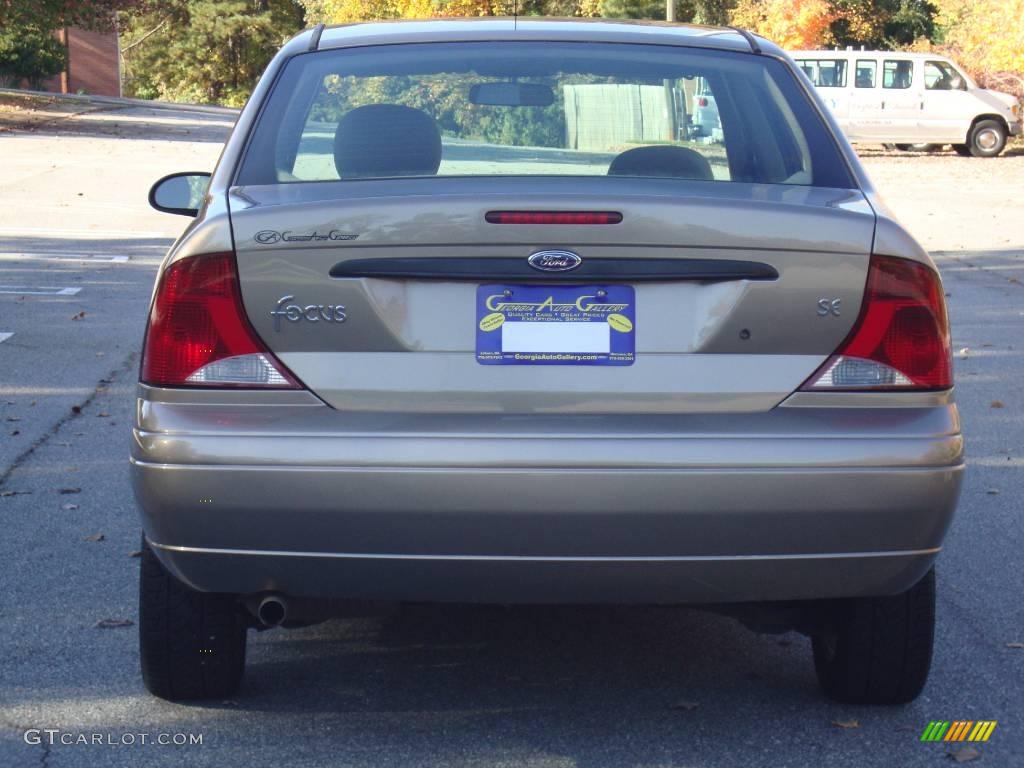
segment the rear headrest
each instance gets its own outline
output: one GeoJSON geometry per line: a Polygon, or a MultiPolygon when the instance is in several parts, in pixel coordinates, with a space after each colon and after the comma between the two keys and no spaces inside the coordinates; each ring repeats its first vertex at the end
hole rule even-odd
{"type": "Polygon", "coordinates": [[[337,173],[342,178],[434,175],[439,168],[441,157],[441,137],[434,120],[424,112],[410,107],[390,104],[375,104],[356,108],[343,115],[337,126],[334,143],[334,157],[337,173]]]}
{"type": "Polygon", "coordinates": [[[701,180],[713,180],[713,174],[708,160],[699,153],[691,149],[682,147],[656,145],[633,148],[620,154],[613,159],[608,171],[609,175],[666,177],[683,178],[701,180]]]}

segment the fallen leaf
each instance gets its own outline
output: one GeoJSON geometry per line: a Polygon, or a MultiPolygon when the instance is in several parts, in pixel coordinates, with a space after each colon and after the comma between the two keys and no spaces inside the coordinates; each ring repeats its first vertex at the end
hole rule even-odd
{"type": "Polygon", "coordinates": [[[20,430],[15,429],[11,433],[10,432],[11,436],[16,436],[20,434],[20,430]]]}
{"type": "Polygon", "coordinates": [[[82,410],[80,406],[76,405],[72,406],[71,411],[76,414],[80,414],[82,410]]]}
{"type": "Polygon", "coordinates": [[[98,621],[95,626],[97,628],[105,629],[129,627],[134,625],[133,621],[126,619],[109,618],[98,621]]]}
{"type": "Polygon", "coordinates": [[[99,542],[104,541],[106,537],[103,533],[96,533],[85,537],[84,541],[89,542],[99,542]]]}
{"type": "Polygon", "coordinates": [[[70,318],[74,321],[80,320],[85,318],[86,314],[87,313],[84,310],[74,315],[70,318]]]}
{"type": "Polygon", "coordinates": [[[7,417],[6,421],[11,422],[16,422],[20,421],[20,417],[7,417]]]}
{"type": "Polygon", "coordinates": [[[129,557],[133,558],[137,558],[141,557],[142,551],[140,550],[135,550],[129,553],[129,557]]]}
{"type": "Polygon", "coordinates": [[[1010,642],[1006,643],[1006,648],[1017,649],[1024,649],[1024,642],[1018,642],[1010,642]]]}
{"type": "Polygon", "coordinates": [[[999,489],[991,488],[985,492],[989,495],[999,495],[1000,491],[999,489]]]}
{"type": "Polygon", "coordinates": [[[62,509],[66,511],[73,511],[79,509],[79,505],[72,503],[69,503],[62,505],[62,509]]]}
{"type": "Polygon", "coordinates": [[[81,492],[81,488],[77,487],[70,488],[60,488],[58,492],[63,495],[76,494],[81,492]]]}
{"type": "Polygon", "coordinates": [[[101,418],[109,418],[110,414],[106,412],[100,412],[96,414],[96,417],[101,418]]]}
{"type": "Polygon", "coordinates": [[[0,491],[0,497],[8,497],[20,495],[28,495],[32,493],[31,491],[9,491],[0,491]]]}
{"type": "Polygon", "coordinates": [[[993,400],[990,404],[990,408],[999,409],[1004,408],[1004,403],[999,400],[993,400]]]}
{"type": "Polygon", "coordinates": [[[696,709],[699,707],[699,703],[682,700],[679,700],[669,705],[669,708],[675,710],[680,710],[691,711],[696,709]]]}
{"type": "Polygon", "coordinates": [[[860,722],[856,719],[851,719],[847,720],[833,720],[831,724],[842,729],[853,729],[860,728],[860,722]]]}
{"type": "Polygon", "coordinates": [[[977,750],[971,747],[967,747],[959,750],[947,753],[948,756],[958,763],[963,763],[976,760],[981,757],[981,753],[977,750]]]}

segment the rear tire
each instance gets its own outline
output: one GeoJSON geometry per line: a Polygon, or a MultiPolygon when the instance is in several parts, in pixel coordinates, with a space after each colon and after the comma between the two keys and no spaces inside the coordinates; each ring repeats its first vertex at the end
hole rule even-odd
{"type": "Polygon", "coordinates": [[[967,146],[972,156],[985,158],[998,156],[1004,149],[1007,139],[1007,132],[1001,123],[995,120],[981,120],[974,125],[969,134],[967,146]]]}
{"type": "Polygon", "coordinates": [[[815,668],[822,691],[837,701],[854,704],[902,704],[914,700],[921,692],[927,680],[932,659],[935,619],[935,574],[933,568],[907,592],[892,596],[837,600],[825,605],[820,622],[812,638],[815,668]]]}
{"type": "Polygon", "coordinates": [[[183,584],[167,571],[144,540],[141,555],[139,590],[139,641],[142,678],[147,689],[156,696],[173,701],[225,698],[237,689],[243,676],[245,660],[247,620],[233,595],[197,592],[183,584]]]}

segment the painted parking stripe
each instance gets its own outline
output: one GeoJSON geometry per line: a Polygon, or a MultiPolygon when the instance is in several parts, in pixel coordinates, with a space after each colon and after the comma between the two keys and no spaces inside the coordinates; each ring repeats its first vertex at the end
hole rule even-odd
{"type": "Polygon", "coordinates": [[[37,227],[0,227],[0,236],[13,236],[42,235],[49,237],[58,237],[64,239],[71,237],[85,237],[105,240],[127,238],[165,239],[169,245],[174,241],[174,236],[162,231],[74,229],[56,229],[37,227]]]}
{"type": "Polygon", "coordinates": [[[29,295],[52,296],[72,296],[77,294],[81,291],[81,287],[31,287],[9,286],[0,286],[0,295],[29,295]]]}
{"type": "Polygon", "coordinates": [[[0,343],[4,342],[13,336],[15,334],[12,332],[0,332],[0,343]]]}
{"type": "Polygon", "coordinates": [[[45,253],[29,252],[0,252],[0,260],[53,260],[76,261],[105,262],[123,263],[129,261],[130,256],[124,255],[90,254],[45,253]]]}

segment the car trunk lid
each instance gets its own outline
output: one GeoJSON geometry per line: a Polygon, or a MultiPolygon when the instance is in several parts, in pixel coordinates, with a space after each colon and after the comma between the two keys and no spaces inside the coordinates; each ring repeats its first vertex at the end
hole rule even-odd
{"type": "Polygon", "coordinates": [[[231,193],[232,222],[244,305],[257,334],[305,385],[335,409],[403,412],[586,413],[634,412],[763,411],[774,407],[810,376],[851,330],[863,293],[874,227],[874,215],[860,192],[809,187],[642,179],[596,179],[590,190],[580,179],[450,179],[391,180],[236,187],[231,193]],[[560,297],[566,285],[632,296],[630,331],[634,357],[619,364],[481,364],[481,300],[521,287],[560,297]],[[489,212],[596,212],[622,215],[619,223],[490,223],[489,212]],[[540,271],[527,264],[530,256],[544,250],[575,253],[583,262],[571,271],[540,271]]]}

